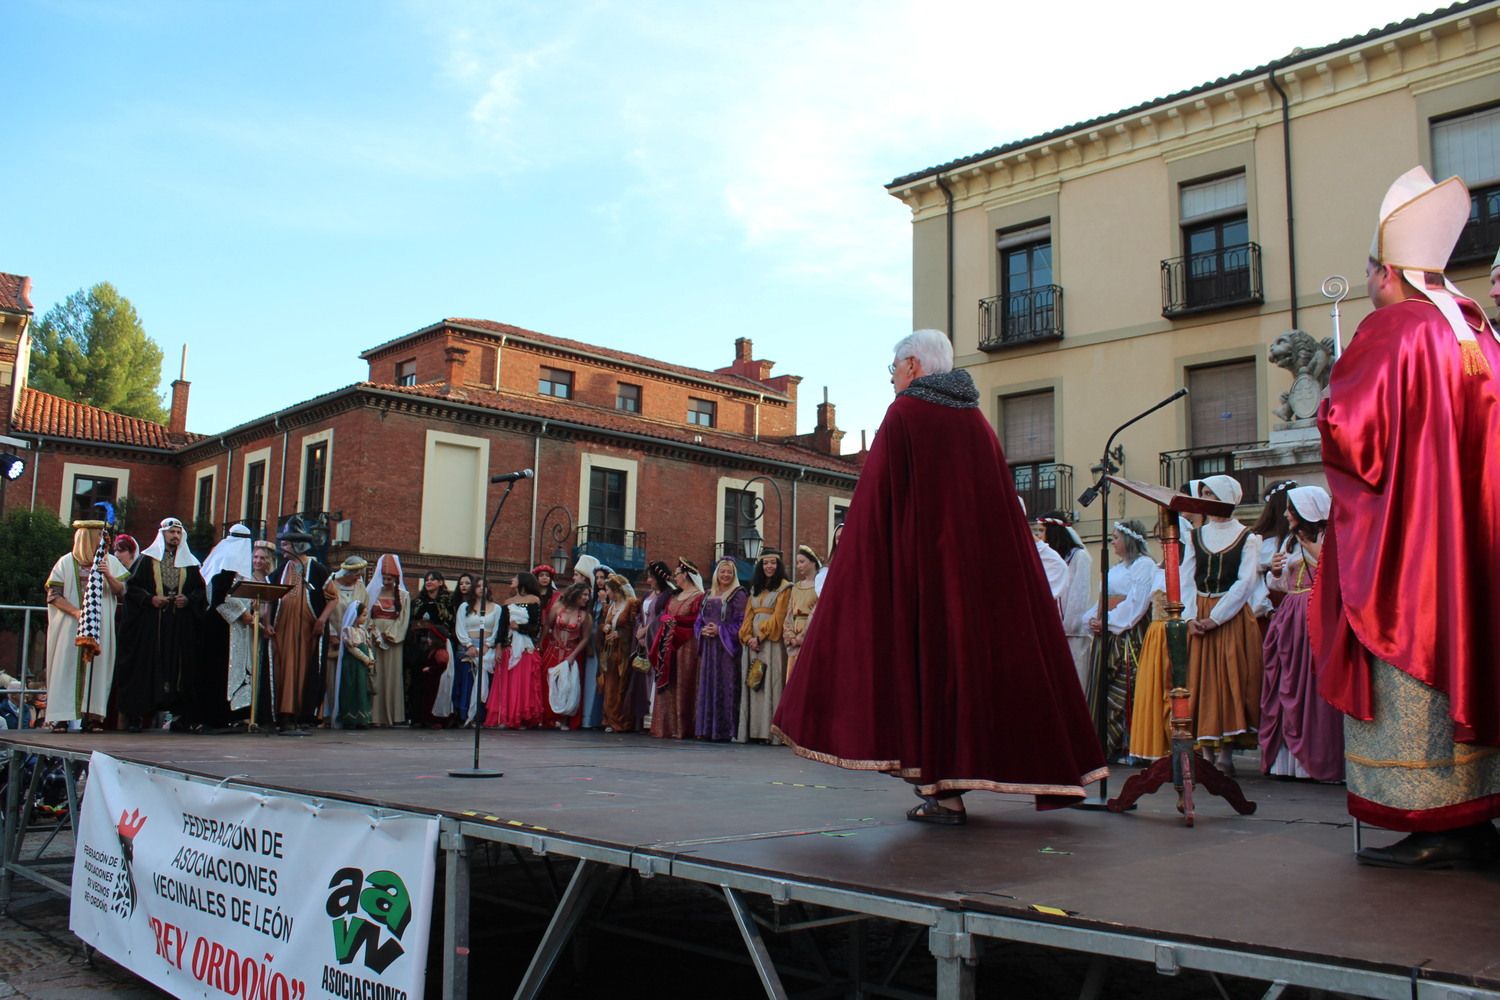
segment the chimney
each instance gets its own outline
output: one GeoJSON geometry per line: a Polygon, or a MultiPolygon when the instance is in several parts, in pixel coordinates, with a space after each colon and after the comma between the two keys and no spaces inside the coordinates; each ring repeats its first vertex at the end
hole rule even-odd
{"type": "Polygon", "coordinates": [[[446,370],[447,394],[452,395],[464,396],[461,388],[464,383],[464,374],[466,358],[469,353],[467,348],[451,345],[444,349],[444,355],[446,370]]]}
{"type": "Polygon", "coordinates": [[[830,455],[840,455],[843,432],[836,427],[835,416],[835,406],[828,401],[828,389],[824,386],[824,402],[816,407],[816,420],[813,435],[813,442],[816,449],[830,455]]]}
{"type": "Polygon", "coordinates": [[[185,439],[190,384],[185,377],[185,372],[188,347],[185,343],[182,349],[179,378],[171,382],[171,403],[168,427],[169,437],[173,440],[185,439]]]}
{"type": "Polygon", "coordinates": [[[735,344],[735,364],[746,363],[751,361],[753,357],[753,347],[751,339],[742,337],[736,339],[735,344]]]}

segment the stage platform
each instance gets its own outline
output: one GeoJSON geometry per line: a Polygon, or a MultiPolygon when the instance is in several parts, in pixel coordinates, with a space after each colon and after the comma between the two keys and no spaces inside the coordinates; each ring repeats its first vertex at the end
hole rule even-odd
{"type": "MultiPolygon", "coordinates": [[[[1199,790],[1196,828],[1183,826],[1170,788],[1147,798],[1129,815],[1074,809],[1037,813],[1029,800],[973,792],[967,827],[943,828],[907,822],[902,814],[916,801],[907,786],[891,778],[816,765],[782,748],[666,741],[605,733],[485,732],[483,765],[505,771],[499,780],[457,779],[446,772],[470,764],[471,733],[390,730],[352,733],[321,731],[305,737],[0,733],[9,750],[82,759],[95,749],[128,761],[254,789],[442,817],[446,878],[443,954],[445,996],[467,995],[468,853],[481,840],[579,861],[518,995],[535,995],[605,872],[614,866],[721,888],[770,995],[782,988],[746,904],[747,895],[803,903],[926,926],[941,997],[972,995],[972,961],[986,937],[1153,963],[1162,974],[1192,968],[1264,980],[1269,998],[1289,984],[1362,996],[1440,1000],[1500,996],[1500,871],[1412,873],[1358,867],[1342,787],[1241,777],[1256,814],[1244,817],[1199,790]]],[[[1366,841],[1385,844],[1398,836],[1365,828],[1366,841]]],[[[1116,767],[1109,790],[1115,795],[1130,770],[1116,767]]]]}

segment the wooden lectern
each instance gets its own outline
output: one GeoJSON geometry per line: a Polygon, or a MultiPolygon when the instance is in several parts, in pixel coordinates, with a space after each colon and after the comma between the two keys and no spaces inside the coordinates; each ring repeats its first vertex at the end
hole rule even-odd
{"type": "Polygon", "coordinates": [[[1139,797],[1156,791],[1170,779],[1179,794],[1179,807],[1189,828],[1194,825],[1193,791],[1195,783],[1224,798],[1239,814],[1252,814],[1257,806],[1245,798],[1236,781],[1218,770],[1212,762],[1196,753],[1188,680],[1189,663],[1187,622],[1182,619],[1181,581],[1178,577],[1183,543],[1179,535],[1178,514],[1186,513],[1221,516],[1232,516],[1234,505],[1223,501],[1202,499],[1173,491],[1168,487],[1144,483],[1110,475],[1109,482],[1158,506],[1158,531],[1162,545],[1167,601],[1166,641],[1173,683],[1169,695],[1171,710],[1171,752],[1125,782],[1119,796],[1109,800],[1106,809],[1119,813],[1131,808],[1139,797]]]}
{"type": "MultiPolygon", "coordinates": [[[[293,585],[240,579],[229,591],[231,596],[251,601],[252,617],[251,679],[252,693],[250,713],[246,732],[258,732],[258,704],[260,693],[260,678],[261,606],[263,601],[276,601],[293,589],[293,585]]],[[[272,702],[271,711],[274,722],[275,711],[274,679],[271,692],[272,702]]]]}

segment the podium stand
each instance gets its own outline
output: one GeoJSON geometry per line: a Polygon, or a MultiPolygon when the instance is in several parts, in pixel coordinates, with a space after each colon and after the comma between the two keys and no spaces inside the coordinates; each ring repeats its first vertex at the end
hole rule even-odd
{"type": "Polygon", "coordinates": [[[1105,808],[1116,813],[1132,808],[1138,798],[1156,791],[1170,779],[1179,794],[1179,808],[1188,827],[1194,826],[1195,815],[1193,795],[1195,784],[1224,799],[1240,814],[1254,813],[1256,804],[1247,800],[1235,780],[1219,771],[1212,762],[1196,753],[1188,680],[1189,663],[1187,622],[1181,618],[1183,609],[1179,571],[1183,543],[1179,536],[1178,514],[1186,513],[1229,517],[1235,508],[1228,502],[1193,497],[1160,486],[1109,475],[1109,481],[1132,494],[1154,503],[1158,508],[1158,531],[1162,544],[1167,600],[1166,642],[1171,670],[1170,709],[1170,753],[1125,781],[1119,796],[1109,800],[1105,808]]]}
{"type": "MultiPolygon", "coordinates": [[[[278,600],[293,589],[293,585],[240,579],[229,591],[231,596],[252,601],[252,626],[251,675],[252,693],[250,713],[246,731],[253,733],[259,731],[258,718],[258,704],[260,693],[260,679],[261,605],[263,601],[278,600]]],[[[276,716],[274,678],[274,673],[271,677],[271,711],[273,724],[276,716]]]]}

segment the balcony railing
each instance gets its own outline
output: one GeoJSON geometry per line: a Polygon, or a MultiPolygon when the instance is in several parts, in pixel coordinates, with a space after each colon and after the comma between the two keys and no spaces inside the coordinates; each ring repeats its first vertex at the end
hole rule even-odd
{"type": "Polygon", "coordinates": [[[1055,463],[1020,463],[1011,465],[1013,481],[1018,495],[1024,503],[1029,517],[1033,517],[1055,510],[1071,511],[1073,507],[1073,467],[1067,464],[1055,463]]]}
{"type": "Polygon", "coordinates": [[[644,571],[646,564],[646,533],[586,524],[577,528],[577,543],[574,549],[574,558],[581,554],[587,554],[595,557],[603,564],[629,577],[644,571]]]}
{"type": "Polygon", "coordinates": [[[979,300],[979,345],[982,350],[991,351],[1017,345],[1057,339],[1063,337],[1063,288],[1056,285],[1044,285],[1025,290],[979,300]]]}
{"type": "Polygon", "coordinates": [[[1264,299],[1261,275],[1261,250],[1257,243],[1248,243],[1161,261],[1162,313],[1167,318],[1217,309],[1261,303],[1264,299]]]}
{"type": "Polygon", "coordinates": [[[1500,245],[1500,185],[1471,190],[1471,218],[1464,228],[1450,258],[1453,264],[1475,262],[1490,263],[1495,246],[1500,245]]]}
{"type": "Polygon", "coordinates": [[[1262,495],[1260,471],[1253,469],[1240,468],[1236,453],[1267,446],[1266,440],[1240,443],[1216,445],[1159,453],[1161,485],[1175,489],[1187,481],[1214,475],[1229,475],[1239,482],[1243,490],[1245,504],[1259,503],[1262,495]]]}

